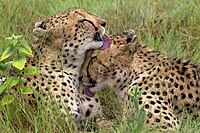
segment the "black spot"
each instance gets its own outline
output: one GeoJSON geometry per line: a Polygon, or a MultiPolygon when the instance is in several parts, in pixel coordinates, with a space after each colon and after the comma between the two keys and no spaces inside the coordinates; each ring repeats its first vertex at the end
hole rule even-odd
{"type": "Polygon", "coordinates": [[[41,82],[41,86],[44,86],[46,84],[42,83],[41,82]]]}
{"type": "Polygon", "coordinates": [[[171,78],[169,80],[172,82],[175,80],[171,78]]]}
{"type": "Polygon", "coordinates": [[[36,84],[37,83],[33,82],[33,86],[36,86],[36,84]]]}
{"type": "Polygon", "coordinates": [[[151,96],[146,96],[146,98],[151,99],[153,97],[151,96]]]}
{"type": "Polygon", "coordinates": [[[68,85],[64,82],[62,82],[63,87],[64,86],[66,86],[68,85]]]}
{"type": "Polygon", "coordinates": [[[119,79],[115,82],[119,83],[120,81],[120,79],[119,79]]]}
{"type": "Polygon", "coordinates": [[[152,116],[152,113],[150,113],[146,116],[149,118],[152,118],[153,114],[152,116]]]}
{"type": "Polygon", "coordinates": [[[174,109],[178,109],[178,106],[174,106],[174,109]]]}
{"type": "Polygon", "coordinates": [[[190,92],[190,94],[188,94],[188,96],[191,100],[193,97],[193,96],[190,92]]]}
{"type": "Polygon", "coordinates": [[[178,88],[178,84],[175,82],[174,84],[175,88],[178,88]]]}
{"type": "Polygon", "coordinates": [[[174,90],[173,89],[169,92],[172,94],[174,94],[174,90]]]}
{"type": "Polygon", "coordinates": [[[95,100],[98,104],[99,100],[97,97],[95,100]]]}
{"type": "Polygon", "coordinates": [[[190,107],[190,104],[188,103],[185,104],[186,107],[190,107]]]}
{"type": "Polygon", "coordinates": [[[158,124],[160,121],[160,119],[157,118],[156,121],[158,124]]]}
{"type": "Polygon", "coordinates": [[[142,103],[142,101],[139,101],[140,106],[142,103]]]}
{"type": "Polygon", "coordinates": [[[183,85],[180,85],[179,88],[181,90],[185,89],[184,88],[183,85]]]}
{"type": "Polygon", "coordinates": [[[68,100],[66,99],[65,98],[64,103],[68,103],[68,100]]]}
{"type": "Polygon", "coordinates": [[[190,74],[186,74],[186,76],[189,80],[190,78],[190,74]]]}
{"type": "Polygon", "coordinates": [[[156,109],[153,111],[156,113],[160,113],[160,110],[156,109]]]}
{"type": "Polygon", "coordinates": [[[174,127],[169,123],[166,124],[170,127],[174,127]]]}
{"type": "Polygon", "coordinates": [[[168,105],[168,102],[162,102],[166,105],[168,105]]]}
{"type": "Polygon", "coordinates": [[[160,92],[159,91],[155,94],[160,95],[160,92]]]}
{"type": "Polygon", "coordinates": [[[95,106],[90,104],[89,103],[89,107],[93,108],[95,106]]]}
{"type": "Polygon", "coordinates": [[[169,76],[166,76],[165,79],[169,79],[169,76]]]}
{"type": "Polygon", "coordinates": [[[176,95],[174,95],[174,99],[177,100],[178,98],[178,96],[176,95]]]}
{"type": "Polygon", "coordinates": [[[164,91],[162,92],[163,96],[167,96],[167,93],[168,92],[164,91]]]}
{"type": "Polygon", "coordinates": [[[138,86],[142,86],[143,83],[139,83],[138,86]]]}
{"type": "Polygon", "coordinates": [[[56,77],[52,75],[50,77],[53,79],[56,77]]]}
{"type": "Polygon", "coordinates": [[[117,72],[113,72],[112,74],[113,76],[117,74],[117,72]]]}
{"type": "Polygon", "coordinates": [[[166,126],[162,126],[163,129],[167,129],[167,127],[166,126]]]}
{"type": "Polygon", "coordinates": [[[68,45],[71,47],[74,45],[71,43],[68,45]]]}
{"type": "Polygon", "coordinates": [[[91,112],[90,110],[87,110],[85,116],[86,114],[86,117],[90,116],[91,112]]]}
{"type": "Polygon", "coordinates": [[[59,78],[64,78],[64,76],[63,75],[59,75],[59,78]]]}
{"type": "Polygon", "coordinates": [[[194,84],[193,82],[192,82],[190,82],[190,86],[192,86],[193,88],[194,84]]]}
{"type": "Polygon", "coordinates": [[[77,40],[77,37],[74,37],[74,40],[77,40]]]}
{"type": "Polygon", "coordinates": [[[155,101],[159,104],[160,104],[162,103],[158,100],[155,101]]]}
{"type": "Polygon", "coordinates": [[[185,99],[186,95],[183,93],[181,93],[181,99],[185,99]]]}
{"type": "Polygon", "coordinates": [[[154,101],[150,101],[150,104],[155,105],[155,102],[154,101]]]}
{"type": "Polygon", "coordinates": [[[159,100],[163,100],[163,96],[162,98],[160,95],[159,100]]]}
{"type": "Polygon", "coordinates": [[[91,99],[87,97],[86,98],[87,101],[91,101],[91,99]]]}
{"type": "Polygon", "coordinates": [[[60,98],[61,96],[60,95],[56,95],[56,98],[60,98]]]}
{"type": "Polygon", "coordinates": [[[200,100],[198,96],[196,99],[196,102],[199,102],[200,100]]]}
{"type": "Polygon", "coordinates": [[[146,92],[141,93],[144,95],[145,95],[148,93],[146,92]]]}
{"type": "Polygon", "coordinates": [[[69,52],[69,49],[65,49],[65,52],[69,52]]]}
{"type": "Polygon", "coordinates": [[[58,91],[58,89],[56,88],[52,89],[55,91],[58,91]]]}
{"type": "Polygon", "coordinates": [[[171,119],[167,116],[165,116],[164,119],[169,120],[171,119]]]}
{"type": "Polygon", "coordinates": [[[163,110],[167,110],[167,107],[163,106],[163,108],[162,106],[163,110]]]}
{"type": "Polygon", "coordinates": [[[153,91],[150,93],[153,95],[155,95],[155,92],[153,91]]]}
{"type": "Polygon", "coordinates": [[[148,110],[149,106],[148,103],[147,105],[146,103],[145,108],[147,108],[148,110]]]}

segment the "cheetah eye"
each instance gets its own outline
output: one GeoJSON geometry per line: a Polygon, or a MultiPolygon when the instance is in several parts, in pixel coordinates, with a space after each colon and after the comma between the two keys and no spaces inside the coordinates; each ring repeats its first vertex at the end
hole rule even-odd
{"type": "Polygon", "coordinates": [[[98,29],[94,24],[92,21],[86,19],[82,19],[78,21],[81,23],[88,22],[89,23],[94,27],[95,31],[98,31],[98,29]]]}

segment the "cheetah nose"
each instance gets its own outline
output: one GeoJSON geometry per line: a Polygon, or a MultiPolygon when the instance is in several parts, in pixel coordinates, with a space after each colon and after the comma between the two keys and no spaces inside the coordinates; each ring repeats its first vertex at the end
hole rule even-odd
{"type": "Polygon", "coordinates": [[[104,20],[101,22],[101,26],[104,27],[106,26],[106,22],[104,20]]]}

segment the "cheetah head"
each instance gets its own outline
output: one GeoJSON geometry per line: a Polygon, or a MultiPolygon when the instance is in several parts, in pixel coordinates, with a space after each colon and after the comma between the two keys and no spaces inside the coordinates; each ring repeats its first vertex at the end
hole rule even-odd
{"type": "Polygon", "coordinates": [[[92,49],[99,49],[99,48],[103,50],[109,47],[110,43],[110,39],[108,35],[105,34],[105,30],[106,22],[101,18],[94,15],[88,14],[85,10],[81,9],[73,9],[66,12],[55,14],[56,15],[50,17],[43,21],[35,23],[35,29],[34,27],[33,33],[38,39],[42,39],[45,40],[46,44],[51,46],[57,49],[62,51],[63,56],[67,58],[69,57],[76,56],[72,58],[84,58],[84,55],[87,50],[92,49]]]}
{"type": "Polygon", "coordinates": [[[94,52],[90,51],[87,52],[86,57],[83,64],[81,72],[81,78],[82,82],[81,87],[84,91],[85,94],[91,97],[93,97],[95,92],[97,91],[104,86],[109,82],[112,81],[112,74],[117,68],[118,67],[124,67],[119,65],[122,64],[127,66],[131,64],[131,62],[130,64],[132,57],[134,51],[135,53],[135,45],[132,43],[136,42],[136,36],[134,31],[130,29],[116,35],[113,35],[111,44],[109,48],[103,51],[95,50],[94,52]]]}

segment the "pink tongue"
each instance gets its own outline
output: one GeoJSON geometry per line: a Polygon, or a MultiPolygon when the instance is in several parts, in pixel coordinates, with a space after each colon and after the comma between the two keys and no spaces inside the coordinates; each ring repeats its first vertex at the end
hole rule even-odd
{"type": "Polygon", "coordinates": [[[94,93],[89,90],[89,86],[87,85],[85,85],[84,88],[84,94],[88,96],[89,97],[94,97],[95,93],[94,93]]]}
{"type": "Polygon", "coordinates": [[[109,47],[111,43],[111,41],[110,37],[106,34],[104,34],[102,38],[103,38],[103,45],[100,49],[100,50],[104,50],[108,48],[109,48],[109,47]]]}

